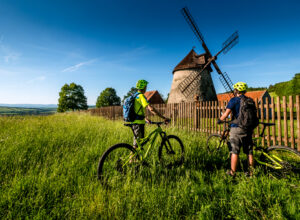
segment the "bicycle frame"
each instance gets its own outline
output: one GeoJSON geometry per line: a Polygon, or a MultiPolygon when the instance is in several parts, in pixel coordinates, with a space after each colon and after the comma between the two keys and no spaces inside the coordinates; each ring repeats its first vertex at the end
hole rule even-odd
{"type": "Polygon", "coordinates": [[[158,135],[160,136],[163,141],[166,136],[166,134],[158,124],[158,127],[145,137],[143,138],[138,138],[137,137],[136,142],[138,146],[135,150],[137,151],[134,154],[130,155],[129,156],[129,157],[122,166],[124,166],[123,167],[129,163],[131,159],[137,155],[138,155],[139,160],[142,161],[147,157],[150,150],[153,146],[156,140],[158,135]],[[148,147],[146,151],[143,150],[143,146],[144,146],[151,140],[150,144],[148,144],[148,147]],[[145,152],[144,154],[142,153],[145,152]]]}
{"type": "MultiPolygon", "coordinates": [[[[253,142],[253,143],[256,142],[257,144],[253,144],[254,150],[254,152],[257,151],[261,153],[267,158],[275,164],[273,166],[272,164],[265,162],[261,161],[256,157],[254,157],[254,160],[258,163],[265,166],[275,169],[281,169],[285,168],[279,163],[282,162],[282,159],[274,155],[269,155],[266,151],[267,148],[261,147],[261,144],[263,140],[264,134],[264,133],[266,126],[264,125],[261,133],[259,136],[259,137],[252,138],[253,142]]],[[[223,145],[223,139],[225,142],[228,138],[230,130],[230,127],[227,127],[223,132],[221,136],[221,143],[220,147],[224,146],[223,145]]]]}

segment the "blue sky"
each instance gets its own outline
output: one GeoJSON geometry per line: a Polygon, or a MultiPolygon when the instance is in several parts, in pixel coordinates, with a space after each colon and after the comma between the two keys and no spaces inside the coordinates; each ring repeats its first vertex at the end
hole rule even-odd
{"type": "MultiPolygon", "coordinates": [[[[187,54],[195,45],[197,54],[204,51],[179,11],[184,5],[188,7],[204,37],[209,48],[214,55],[221,49],[222,43],[237,29],[240,36],[239,43],[227,54],[219,56],[217,62],[223,72],[227,72],[233,82],[244,81],[253,87],[268,86],[277,82],[290,80],[296,73],[300,72],[300,1],[258,0],[213,0],[209,1],[195,0],[125,0],[88,0],[0,0],[0,103],[17,104],[57,104],[59,89],[66,83],[74,82],[83,86],[90,105],[94,105],[100,92],[107,87],[114,87],[121,99],[135,83],[140,78],[150,81],[148,90],[158,90],[166,97],[170,89],[172,81],[172,70],[187,54]]],[[[212,75],[217,92],[224,92],[215,70],[212,75]]]]}

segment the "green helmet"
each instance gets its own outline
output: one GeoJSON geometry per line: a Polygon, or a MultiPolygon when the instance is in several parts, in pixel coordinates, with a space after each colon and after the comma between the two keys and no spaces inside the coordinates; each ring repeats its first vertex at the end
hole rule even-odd
{"type": "Polygon", "coordinates": [[[239,82],[235,84],[234,83],[233,88],[241,92],[246,92],[248,88],[247,84],[243,82],[239,82]]]}
{"type": "Polygon", "coordinates": [[[148,83],[147,81],[142,79],[143,80],[138,80],[138,82],[136,84],[136,88],[140,90],[141,90],[145,89],[148,83]]]}

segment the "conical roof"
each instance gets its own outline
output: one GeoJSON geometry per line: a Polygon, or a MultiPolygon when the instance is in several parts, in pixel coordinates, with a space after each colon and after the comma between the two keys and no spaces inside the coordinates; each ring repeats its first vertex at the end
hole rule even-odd
{"type": "MultiPolygon", "coordinates": [[[[205,64],[207,61],[207,57],[205,53],[203,54],[197,55],[193,48],[182,61],[174,68],[173,73],[176,71],[181,70],[191,69],[198,68],[202,68],[205,64]]],[[[209,65],[209,71],[213,71],[212,70],[209,65]]]]}

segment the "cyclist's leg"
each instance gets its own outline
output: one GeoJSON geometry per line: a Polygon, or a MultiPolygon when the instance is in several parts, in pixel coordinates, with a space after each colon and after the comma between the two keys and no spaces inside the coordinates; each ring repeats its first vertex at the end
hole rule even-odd
{"type": "Polygon", "coordinates": [[[239,159],[240,147],[242,145],[241,138],[241,129],[237,127],[232,127],[230,132],[230,136],[229,140],[231,148],[231,173],[233,176],[237,169],[238,159],[239,159]]]}
{"type": "Polygon", "coordinates": [[[242,140],[243,142],[243,152],[247,155],[248,163],[249,172],[251,172],[252,169],[254,165],[253,152],[253,145],[252,136],[252,132],[246,132],[246,134],[243,138],[242,140]]]}
{"type": "Polygon", "coordinates": [[[136,148],[137,148],[137,146],[136,139],[139,138],[144,138],[145,132],[145,124],[135,124],[137,125],[133,125],[132,128],[134,134],[133,141],[133,147],[136,148]]]}

